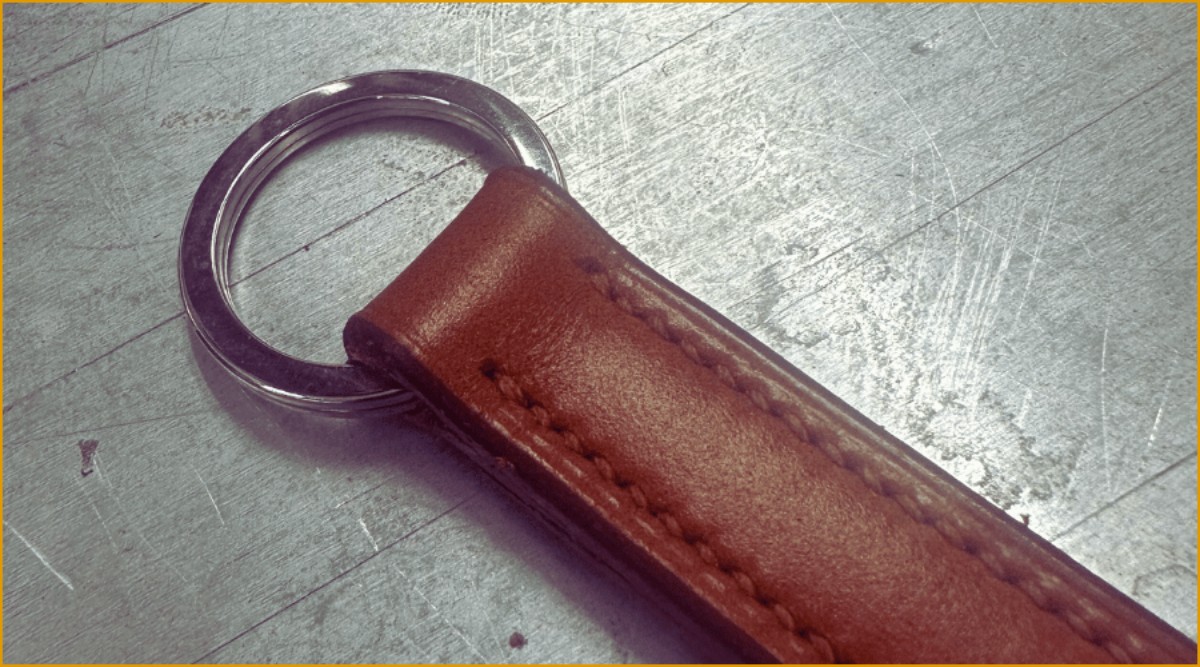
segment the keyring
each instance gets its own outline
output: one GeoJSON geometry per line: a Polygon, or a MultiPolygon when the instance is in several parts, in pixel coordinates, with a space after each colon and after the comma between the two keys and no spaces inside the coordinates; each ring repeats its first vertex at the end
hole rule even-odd
{"type": "Polygon", "coordinates": [[[283,404],[330,413],[350,413],[403,407],[415,399],[411,393],[356,366],[319,364],[292,357],[266,344],[244,325],[233,310],[228,271],[234,234],[249,201],[275,169],[292,154],[331,132],[352,125],[386,117],[414,117],[446,121],[474,133],[517,163],[538,169],[565,187],[561,170],[548,141],[532,119],[508,99],[487,87],[459,77],[430,71],[398,70],[368,73],[333,81],[301,94],[268,113],[238,136],[210,168],[195,194],[182,233],[179,258],[179,278],[185,311],[197,334],[219,363],[251,391],[283,404]]]}

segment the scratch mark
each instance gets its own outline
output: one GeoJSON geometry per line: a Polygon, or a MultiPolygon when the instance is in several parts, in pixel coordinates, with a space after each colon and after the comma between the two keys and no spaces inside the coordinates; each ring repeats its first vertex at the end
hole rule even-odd
{"type": "Polygon", "coordinates": [[[918,204],[917,200],[919,196],[917,192],[916,181],[916,176],[917,168],[914,151],[910,156],[909,195],[910,208],[915,213],[918,209],[918,204]]]}
{"type": "Polygon", "coordinates": [[[12,531],[51,573],[55,575],[71,592],[75,590],[73,585],[69,579],[55,569],[41,552],[14,527],[6,521],[3,521],[3,525],[12,531]]]}
{"type": "Polygon", "coordinates": [[[623,149],[624,147],[627,151],[632,144],[629,126],[626,113],[626,104],[625,87],[619,84],[616,88],[618,118],[621,133],[623,149]]]}
{"type": "MultiPolygon", "coordinates": [[[[334,506],[334,509],[339,509],[345,505],[364,496],[377,490],[389,482],[385,481],[375,485],[361,492],[344,498],[334,506]]],[[[318,469],[318,475],[319,473],[319,467],[318,469]]]]}
{"type": "Polygon", "coordinates": [[[375,539],[369,530],[363,518],[359,517],[358,523],[370,542],[375,552],[379,552],[380,550],[379,546],[375,539]]]}
{"type": "MultiPolygon", "coordinates": [[[[536,118],[535,120],[540,122],[587,96],[591,95],[605,88],[611,83],[621,79],[630,73],[657,59],[665,53],[683,44],[710,29],[718,23],[746,9],[750,5],[746,3],[739,6],[728,13],[720,16],[703,25],[665,47],[634,63],[600,83],[579,94],[536,118]]],[[[477,59],[479,58],[477,48],[477,59]]]]}
{"type": "Polygon", "coordinates": [[[213,72],[223,81],[233,87],[234,82],[222,69],[217,67],[209,60],[201,60],[200,64],[213,72]]]}
{"type": "Polygon", "coordinates": [[[163,19],[131,34],[110,42],[107,36],[108,25],[106,22],[102,38],[102,46],[88,53],[84,54],[24,81],[4,89],[3,94],[8,95],[46,79],[60,71],[67,69],[91,57],[96,56],[103,52],[137,38],[160,27],[185,16],[205,6],[204,4],[195,4],[184,10],[163,19]]]}
{"type": "MultiPolygon", "coordinates": [[[[502,641],[502,636],[497,633],[502,633],[501,625],[496,622],[494,617],[489,613],[486,605],[478,607],[486,618],[487,622],[486,626],[489,630],[494,641],[502,641]]],[[[477,579],[466,577],[462,579],[471,589],[473,594],[477,599],[481,599],[482,594],[479,588],[477,579]]]]}
{"type": "MultiPolygon", "coordinates": [[[[346,577],[379,556],[379,554],[370,554],[358,562],[343,570],[336,575],[271,613],[265,617],[209,651],[194,661],[201,664],[212,662],[212,657],[226,647],[256,630],[273,619],[346,577]]],[[[479,495],[477,491],[433,517],[418,525],[405,534],[384,546],[385,550],[393,547],[441,520],[479,495]]]]}
{"type": "MultiPolygon", "coordinates": [[[[958,206],[960,201],[957,195],[956,188],[947,163],[934,137],[923,120],[907,100],[887,77],[883,76],[884,81],[894,95],[900,100],[927,138],[932,150],[941,164],[947,179],[953,201],[951,209],[958,220],[958,206]]],[[[848,31],[842,21],[827,3],[825,6],[843,33],[861,54],[882,77],[883,71],[875,61],[859,43],[857,39],[848,31]]]]}
{"type": "Polygon", "coordinates": [[[1099,400],[1101,416],[1101,440],[1105,477],[1108,490],[1112,491],[1111,460],[1107,429],[1106,379],[1107,375],[1107,362],[1109,331],[1109,317],[1106,313],[1102,344],[1100,366],[1100,393],[1099,400]]]}
{"type": "Polygon", "coordinates": [[[983,30],[987,39],[993,48],[999,48],[992,35],[986,25],[983,21],[977,9],[973,7],[972,9],[976,18],[983,30]]]}
{"type": "MultiPolygon", "coordinates": [[[[1036,271],[1041,259],[1056,203],[1064,177],[1061,169],[1048,206],[1042,218],[1042,222],[1031,258],[1030,265],[1018,304],[1010,326],[1009,336],[1019,324],[1021,315],[1033,283],[1036,271]]],[[[1036,176],[1031,184],[1021,208],[1021,213],[1026,209],[1026,205],[1031,196],[1037,181],[1036,176]]]]}
{"type": "Polygon", "coordinates": [[[1163,414],[1165,405],[1169,396],[1169,391],[1171,380],[1167,380],[1162,391],[1163,397],[1157,410],[1156,415],[1151,428],[1146,446],[1147,449],[1151,448],[1154,444],[1163,414]]]}
{"type": "Polygon", "coordinates": [[[98,453],[96,453],[93,458],[96,473],[99,479],[109,488],[110,492],[116,492],[111,482],[105,474],[104,474],[100,457],[98,453]]]}
{"type": "Polygon", "coordinates": [[[98,509],[95,503],[91,498],[87,491],[83,488],[83,483],[76,477],[75,482],[86,499],[101,525],[105,531],[115,554],[120,554],[120,550],[117,545],[110,528],[98,509]]]}
{"type": "Polygon", "coordinates": [[[109,488],[110,494],[124,520],[156,559],[162,561],[185,585],[189,583],[180,570],[148,541],[143,531],[131,521],[130,517],[113,486],[104,474],[101,460],[98,454],[94,458],[98,477],[104,481],[109,488]]]}
{"type": "Polygon", "coordinates": [[[438,616],[442,618],[446,625],[455,635],[459,637],[474,654],[479,657],[480,662],[488,662],[488,661],[470,639],[466,636],[441,612],[436,604],[425,594],[423,590],[408,578],[398,566],[395,570],[399,575],[412,589],[433,611],[438,616]]]}
{"type": "Polygon", "coordinates": [[[120,244],[115,243],[103,244],[81,244],[65,243],[60,245],[63,247],[80,250],[106,252],[132,250],[141,247],[152,245],[159,245],[173,243],[177,243],[176,239],[171,238],[120,244]]]}
{"type": "Polygon", "coordinates": [[[96,70],[101,54],[102,53],[98,52],[92,57],[92,62],[85,85],[83,93],[83,98],[86,100],[90,91],[94,74],[96,70]]]}
{"type": "MultiPolygon", "coordinates": [[[[224,18],[221,27],[218,32],[218,34],[225,36],[229,34],[229,25],[232,13],[228,8],[224,8],[226,9],[224,18]]],[[[224,46],[226,46],[226,40],[222,39],[223,40],[214,40],[213,56],[217,56],[221,53],[224,46]]]]}
{"type": "Polygon", "coordinates": [[[189,466],[196,477],[203,487],[223,527],[227,525],[224,519],[220,509],[213,496],[208,485],[203,479],[197,470],[193,467],[189,466]]]}
{"type": "Polygon", "coordinates": [[[618,37],[628,35],[644,37],[648,39],[653,39],[663,36],[672,36],[678,33],[673,33],[670,35],[662,35],[655,33],[634,30],[629,28],[624,24],[618,28],[602,25],[586,25],[581,23],[569,21],[557,15],[554,19],[557,26],[568,26],[575,29],[575,33],[581,33],[588,30],[595,32],[603,31],[615,33],[618,37]]]}
{"type": "Polygon", "coordinates": [[[1032,389],[1026,388],[1022,401],[1021,406],[1016,417],[1013,422],[1016,427],[1020,429],[1024,429],[1024,423],[1030,407],[1030,402],[1033,394],[1032,389]]]}
{"type": "Polygon", "coordinates": [[[40,440],[61,438],[80,435],[118,428],[138,425],[211,413],[210,409],[177,413],[167,415],[150,417],[124,422],[100,425],[85,429],[68,432],[56,432],[31,435],[18,440],[6,441],[6,445],[18,445],[40,440]]]}
{"type": "Polygon", "coordinates": [[[1091,251],[1084,234],[1077,225],[1065,222],[1060,225],[1070,231],[1074,234],[1075,239],[1074,243],[1083,250],[1085,254],[1091,262],[1096,262],[1096,255],[1091,251]]]}
{"type": "Polygon", "coordinates": [[[146,62],[145,84],[143,94],[143,110],[148,109],[148,100],[151,90],[155,72],[155,61],[157,60],[160,43],[160,36],[158,32],[152,33],[152,52],[146,62]]]}
{"type": "Polygon", "coordinates": [[[1014,167],[995,178],[960,201],[954,206],[921,223],[914,228],[890,240],[877,251],[882,252],[908,239],[951,213],[958,215],[957,211],[965,204],[987,192],[1013,175],[1058,149],[1067,142],[1118,111],[1155,90],[1183,72],[1188,71],[1193,59],[1188,66],[1178,68],[1122,101],[1114,107],[1077,127],[1066,132],[1063,136],[1014,167]]]}
{"type": "Polygon", "coordinates": [[[80,371],[93,365],[111,356],[120,350],[145,337],[172,322],[183,317],[183,311],[177,312],[107,351],[46,382],[29,392],[5,404],[2,411],[6,414],[17,406],[29,400],[49,388],[80,371]]]}
{"type": "MultiPolygon", "coordinates": [[[[888,36],[895,36],[896,32],[888,30],[859,25],[845,26],[847,28],[870,33],[888,36]]],[[[827,22],[810,20],[801,20],[791,19],[790,22],[800,25],[810,25],[823,28],[833,27],[835,25],[827,22]]]]}
{"type": "Polygon", "coordinates": [[[107,197],[105,192],[89,174],[85,171],[84,176],[94,192],[108,211],[114,222],[123,223],[124,219],[116,209],[112,200],[107,197]]]}
{"type": "MultiPolygon", "coordinates": [[[[976,387],[981,381],[982,365],[979,361],[986,343],[995,327],[998,318],[1002,310],[999,306],[1007,273],[1011,264],[1015,245],[1011,240],[996,232],[988,230],[989,235],[985,250],[987,256],[991,257],[993,243],[1002,242],[1002,250],[999,259],[990,276],[985,276],[990,283],[981,286],[981,291],[975,323],[975,333],[972,343],[972,382],[976,387]]],[[[985,198],[984,203],[990,203],[990,198],[985,198]]],[[[985,206],[985,218],[987,209],[985,206]]]]}
{"type": "Polygon", "coordinates": [[[1111,508],[1120,505],[1129,497],[1140,492],[1147,487],[1172,474],[1178,469],[1186,465],[1192,468],[1196,465],[1195,460],[1197,453],[1192,451],[1161,470],[1151,475],[1109,502],[1104,503],[1101,507],[1080,518],[1070,525],[1053,535],[1046,537],[1050,542],[1058,544],[1061,539],[1111,508]]]}
{"type": "MultiPolygon", "coordinates": [[[[129,187],[126,181],[122,170],[109,143],[106,142],[102,144],[112,166],[112,171],[125,201],[125,215],[118,218],[118,222],[124,223],[119,226],[119,230],[129,241],[132,245],[132,249],[139,260],[144,260],[144,255],[141,251],[143,246],[138,240],[135,233],[130,229],[128,222],[132,217],[132,212],[137,209],[129,187]]],[[[118,208],[114,202],[113,208],[118,208]]]]}
{"type": "Polygon", "coordinates": [[[794,130],[800,133],[818,136],[868,152],[882,158],[889,159],[893,157],[882,152],[864,145],[852,141],[847,138],[830,133],[821,132],[804,128],[794,130]]]}

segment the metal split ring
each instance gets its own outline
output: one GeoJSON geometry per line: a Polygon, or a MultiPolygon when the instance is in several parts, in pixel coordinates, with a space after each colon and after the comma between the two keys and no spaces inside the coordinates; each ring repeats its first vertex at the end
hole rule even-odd
{"type": "Polygon", "coordinates": [[[460,77],[428,71],[399,70],[368,73],[330,82],[304,93],[266,114],[234,140],[209,170],[197,190],[184,225],[179,256],[179,278],[185,311],[200,339],[220,363],[250,390],[283,404],[330,413],[351,413],[402,406],[413,400],[411,394],[355,366],[319,364],[298,359],[274,349],[253,334],[235,314],[230,293],[229,266],[234,233],[249,201],[269,176],[289,156],[328,133],[358,123],[388,117],[416,117],[446,121],[473,132],[518,163],[537,168],[564,186],[560,168],[550,145],[533,120],[509,100],[493,90],[460,77]]]}

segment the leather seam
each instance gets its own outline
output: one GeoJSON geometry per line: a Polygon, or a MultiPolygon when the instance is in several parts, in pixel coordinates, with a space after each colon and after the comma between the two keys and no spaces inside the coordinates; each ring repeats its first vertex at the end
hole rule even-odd
{"type": "MultiPolygon", "coordinates": [[[[817,449],[836,465],[861,481],[871,493],[896,503],[904,513],[917,524],[930,527],[951,546],[978,560],[994,578],[1019,590],[1038,609],[1062,619],[1077,636],[1107,652],[1118,662],[1134,662],[1125,648],[1094,627],[1095,618],[1087,619],[1083,615],[1095,617],[1101,613],[1095,607],[1074,609],[1048,590],[1065,585],[1058,576],[1041,573],[1038,581],[1019,577],[1012,572],[1010,555],[999,555],[981,548],[988,539],[971,535],[949,517],[926,509],[917,495],[901,493],[900,484],[878,473],[850,452],[843,451],[832,438],[816,438],[801,418],[794,413],[795,407],[779,401],[770,400],[762,391],[754,388],[728,366],[705,358],[702,350],[675,330],[662,313],[647,307],[637,307],[620,288],[608,269],[590,258],[579,264],[591,285],[620,311],[637,320],[665,341],[679,349],[690,362],[711,372],[721,383],[749,400],[760,412],[782,423],[800,443],[817,449]]],[[[1124,639],[1140,643],[1134,632],[1128,630],[1124,639]]]]}
{"type": "Polygon", "coordinates": [[[526,411],[544,429],[556,434],[563,447],[573,454],[590,463],[605,481],[629,497],[635,507],[656,522],[668,535],[679,543],[691,548],[703,562],[715,571],[732,579],[738,592],[759,606],[750,608],[770,614],[780,626],[794,637],[806,642],[814,651],[828,662],[837,662],[837,655],[830,641],[814,630],[798,626],[795,621],[795,615],[782,603],[760,592],[759,587],[749,575],[735,565],[721,560],[700,535],[684,528],[670,511],[655,504],[636,483],[621,475],[603,455],[587,447],[586,442],[553,416],[547,408],[533,397],[495,362],[487,361],[481,367],[482,374],[489,379],[503,397],[511,404],[526,411]]]}

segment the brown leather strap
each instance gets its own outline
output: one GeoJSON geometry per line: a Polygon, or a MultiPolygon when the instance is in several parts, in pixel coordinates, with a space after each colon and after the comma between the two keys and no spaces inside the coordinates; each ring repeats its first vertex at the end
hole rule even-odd
{"type": "Polygon", "coordinates": [[[344,337],[350,359],[380,369],[423,396],[453,433],[476,450],[497,476],[543,513],[564,515],[757,660],[879,662],[1195,662],[1195,645],[860,415],[731,323],[647,268],[611,239],[565,192],[534,171],[506,167],[495,172],[465,210],[397,280],[349,322],[344,337]]]}

